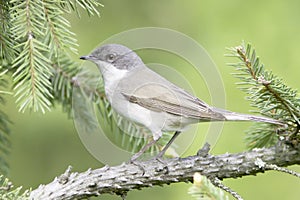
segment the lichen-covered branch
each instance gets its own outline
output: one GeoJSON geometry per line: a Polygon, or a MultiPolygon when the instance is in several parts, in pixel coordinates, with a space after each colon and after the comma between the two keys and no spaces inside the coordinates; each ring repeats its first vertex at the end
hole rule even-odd
{"type": "Polygon", "coordinates": [[[92,196],[98,196],[105,193],[120,195],[124,197],[128,191],[150,187],[157,185],[169,184],[179,182],[187,182],[191,181],[195,172],[200,172],[201,174],[211,178],[215,177],[221,180],[225,178],[233,178],[252,175],[271,169],[269,168],[264,168],[256,163],[259,158],[265,163],[280,166],[287,166],[295,164],[300,164],[300,146],[294,147],[280,143],[270,148],[253,149],[247,152],[230,154],[230,153],[219,155],[199,155],[182,158],[178,158],[166,159],[164,163],[156,160],[151,160],[139,162],[133,164],[129,163],[124,163],[118,166],[111,167],[107,166],[95,170],[90,169],[83,173],[71,172],[69,168],[66,173],[55,179],[50,183],[46,185],[41,185],[31,193],[30,199],[37,200],[41,199],[54,200],[82,199],[92,196]]]}

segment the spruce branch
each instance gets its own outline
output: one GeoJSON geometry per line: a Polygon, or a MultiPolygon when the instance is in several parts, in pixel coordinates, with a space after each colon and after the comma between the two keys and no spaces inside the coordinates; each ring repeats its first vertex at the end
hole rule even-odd
{"type": "Polygon", "coordinates": [[[52,67],[53,75],[51,78],[51,80],[53,91],[54,100],[62,105],[63,111],[69,114],[70,115],[71,114],[72,106],[72,95],[74,84],[73,78],[80,72],[80,68],[79,68],[78,64],[71,60],[70,58],[63,55],[53,62],[52,67]]]}
{"type": "MultiPolygon", "coordinates": [[[[20,111],[24,112],[25,110],[42,111],[50,110],[55,100],[63,104],[64,110],[71,110],[72,84],[65,75],[75,76],[78,71],[78,66],[68,57],[68,52],[72,51],[76,53],[77,41],[75,38],[75,34],[70,31],[70,24],[64,16],[67,12],[61,5],[70,2],[80,5],[81,9],[88,10],[88,14],[94,14],[99,15],[98,7],[102,5],[96,0],[67,1],[33,0],[16,1],[18,0],[0,1],[0,102],[1,106],[5,104],[4,95],[11,94],[16,97],[17,105],[20,111]],[[7,90],[8,86],[4,75],[13,80],[13,92],[7,90]]],[[[6,157],[9,152],[10,146],[9,135],[10,131],[9,126],[11,122],[6,114],[0,109],[0,170],[1,174],[6,174],[8,170],[8,165],[6,161],[6,157]]]]}
{"type": "Polygon", "coordinates": [[[99,11],[97,9],[99,6],[104,7],[103,3],[102,5],[98,0],[63,0],[65,1],[61,1],[60,6],[67,12],[75,11],[76,12],[78,17],[82,16],[80,14],[79,7],[80,7],[86,11],[89,16],[97,15],[99,18],[100,14],[99,11]]]}
{"type": "Polygon", "coordinates": [[[20,51],[18,56],[14,59],[12,68],[15,68],[13,75],[13,80],[15,85],[14,89],[17,103],[20,111],[24,112],[28,108],[37,111],[45,112],[45,110],[50,110],[51,103],[50,99],[52,98],[51,91],[51,84],[49,80],[51,76],[50,65],[51,61],[45,55],[49,49],[41,40],[44,36],[45,30],[43,22],[43,6],[40,1],[29,1],[17,2],[13,0],[11,3],[15,3],[11,10],[19,10],[15,17],[15,20],[12,20],[13,26],[12,30],[15,40],[20,43],[15,47],[20,51]]]}
{"type": "Polygon", "coordinates": [[[22,187],[19,187],[14,189],[13,187],[14,187],[12,183],[6,178],[3,181],[3,176],[0,176],[0,199],[5,200],[25,200],[29,199],[30,190],[26,190],[23,192],[21,192],[22,187]]]}
{"type": "Polygon", "coordinates": [[[197,172],[196,172],[193,177],[193,184],[191,188],[190,186],[188,193],[197,200],[214,200],[218,199],[219,200],[228,200],[228,196],[225,195],[224,191],[227,191],[219,185],[223,184],[221,182],[220,180],[217,188],[212,182],[214,183],[214,182],[197,172]]]}
{"type": "Polygon", "coordinates": [[[247,133],[246,139],[248,148],[252,148],[261,147],[274,145],[278,140],[278,135],[282,136],[287,140],[294,143],[299,141],[299,131],[300,125],[299,121],[300,117],[300,100],[297,91],[285,85],[282,80],[269,71],[267,71],[256,54],[256,52],[250,44],[245,45],[244,43],[240,46],[229,49],[230,53],[228,56],[237,58],[240,62],[228,64],[231,66],[236,67],[237,73],[232,74],[241,80],[238,84],[241,90],[247,92],[247,100],[251,101],[251,106],[255,107],[263,115],[283,121],[288,125],[288,129],[279,129],[275,126],[271,124],[261,124],[253,126],[247,133]],[[274,134],[275,132],[279,135],[274,134]]]}
{"type": "Polygon", "coordinates": [[[27,0],[23,1],[12,0],[10,1],[1,3],[0,12],[4,14],[0,18],[4,22],[0,28],[0,56],[4,58],[0,64],[10,67],[13,74],[14,90],[14,95],[20,111],[23,112],[28,109],[35,111],[40,111],[44,112],[51,109],[52,103],[54,98],[53,93],[57,93],[56,88],[52,88],[53,84],[49,81],[54,77],[52,66],[57,66],[64,65],[65,69],[66,60],[69,59],[68,52],[77,53],[77,41],[74,34],[70,29],[70,23],[63,15],[70,11],[74,11],[79,12],[77,6],[87,11],[90,16],[94,14],[99,15],[98,7],[102,5],[96,0],[77,0],[73,1],[69,0],[57,1],[44,0],[40,1],[31,1],[27,0]],[[71,10],[64,9],[66,6],[70,6],[71,10]]]}
{"type": "Polygon", "coordinates": [[[59,57],[59,54],[63,54],[65,53],[63,48],[66,48],[72,51],[77,55],[77,51],[76,47],[78,46],[77,41],[75,38],[75,34],[69,30],[71,26],[68,20],[66,20],[63,16],[64,13],[60,6],[54,5],[53,6],[53,1],[45,0],[43,0],[43,4],[45,20],[47,26],[45,36],[45,43],[48,44],[50,52],[50,57],[54,56],[55,58],[59,57]]]}
{"type": "Polygon", "coordinates": [[[238,193],[234,191],[230,188],[226,186],[222,183],[220,179],[216,178],[214,178],[214,179],[210,181],[217,187],[224,190],[225,191],[232,195],[235,199],[239,200],[243,200],[243,199],[238,193]]]}
{"type": "MultiPolygon", "coordinates": [[[[10,151],[11,144],[9,139],[10,133],[10,129],[11,121],[10,121],[8,116],[1,109],[0,111],[0,173],[6,175],[8,172],[8,164],[6,160],[6,158],[10,151]]],[[[1,88],[7,88],[7,82],[4,76],[6,75],[7,70],[3,71],[2,72],[2,68],[0,68],[1,73],[0,74],[0,88],[1,86],[0,95],[0,104],[3,106],[5,104],[5,100],[3,96],[9,93],[5,90],[1,88]]]]}
{"type": "MultiPolygon", "coordinates": [[[[245,176],[254,175],[272,169],[266,168],[262,168],[257,165],[257,159],[261,159],[264,163],[273,164],[279,166],[287,166],[295,164],[300,164],[299,145],[293,147],[285,144],[281,144],[269,148],[255,149],[247,152],[230,154],[228,153],[214,156],[208,155],[204,157],[196,156],[192,156],[184,158],[177,158],[167,159],[162,162],[155,160],[142,161],[134,164],[126,163],[114,167],[106,166],[95,170],[90,169],[85,172],[80,173],[67,171],[69,172],[63,174],[63,182],[61,178],[56,178],[50,183],[45,185],[41,185],[30,194],[31,200],[40,199],[56,199],[54,200],[82,199],[94,196],[98,196],[104,194],[116,194],[122,196],[126,195],[130,191],[158,185],[168,184],[182,182],[191,182],[196,171],[209,178],[217,178],[220,180],[227,178],[235,178],[245,176]]],[[[221,186],[219,180],[217,185],[221,186]]]]}
{"type": "Polygon", "coordinates": [[[10,22],[11,14],[9,10],[10,10],[10,5],[9,1],[2,1],[0,4],[0,66],[4,67],[7,69],[8,68],[8,64],[11,63],[17,52],[14,47],[15,43],[14,39],[13,39],[11,31],[12,25],[10,22]]]}

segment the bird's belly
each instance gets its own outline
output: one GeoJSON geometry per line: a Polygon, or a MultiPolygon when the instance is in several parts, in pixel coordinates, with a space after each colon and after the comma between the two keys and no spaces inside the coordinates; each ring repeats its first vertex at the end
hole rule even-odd
{"type": "Polygon", "coordinates": [[[185,129],[189,124],[196,123],[198,122],[198,120],[187,118],[180,116],[171,114],[164,112],[158,112],[147,109],[137,104],[130,102],[122,96],[118,96],[118,101],[111,101],[112,106],[115,111],[124,117],[128,119],[144,126],[151,130],[153,132],[160,131],[158,132],[165,131],[181,131],[185,129]]]}
{"type": "Polygon", "coordinates": [[[146,127],[150,127],[153,117],[151,114],[151,111],[144,108],[136,104],[130,102],[122,96],[119,96],[117,101],[113,101],[114,97],[111,102],[110,102],[113,108],[117,113],[126,118],[134,122],[136,122],[146,127]]]}

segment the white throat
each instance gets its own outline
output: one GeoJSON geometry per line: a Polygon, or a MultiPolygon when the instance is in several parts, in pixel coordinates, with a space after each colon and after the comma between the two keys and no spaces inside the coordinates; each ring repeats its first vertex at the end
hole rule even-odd
{"type": "Polygon", "coordinates": [[[103,77],[104,81],[105,93],[110,103],[112,99],[111,99],[121,79],[125,77],[128,72],[126,69],[118,69],[111,64],[107,63],[101,63],[99,67],[103,77]]]}

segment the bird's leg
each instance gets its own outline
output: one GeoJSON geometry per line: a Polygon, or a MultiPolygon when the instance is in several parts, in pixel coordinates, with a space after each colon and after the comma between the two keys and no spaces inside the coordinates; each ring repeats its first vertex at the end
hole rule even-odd
{"type": "Polygon", "coordinates": [[[155,158],[160,161],[165,153],[166,151],[175,140],[181,132],[180,131],[176,131],[172,137],[164,147],[157,155],[155,158]]]}
{"type": "Polygon", "coordinates": [[[152,140],[148,143],[138,152],[131,157],[130,162],[133,163],[135,163],[133,162],[137,159],[146,151],[159,140],[159,138],[155,140],[154,139],[152,140]]]}

